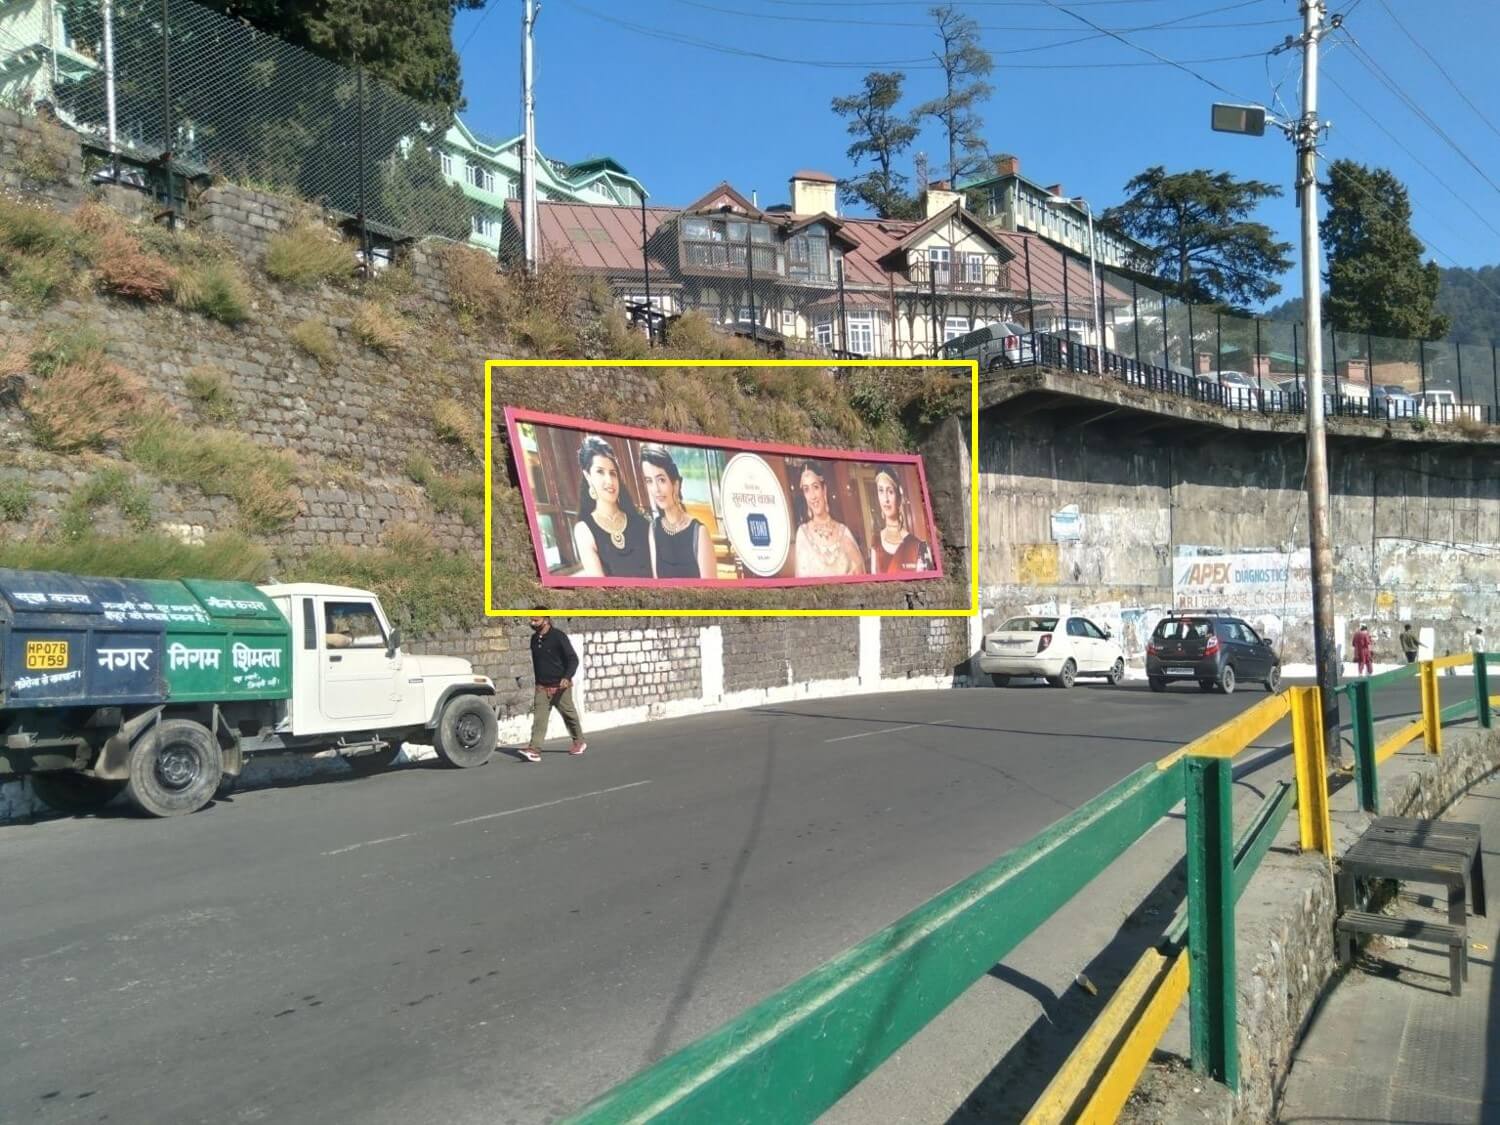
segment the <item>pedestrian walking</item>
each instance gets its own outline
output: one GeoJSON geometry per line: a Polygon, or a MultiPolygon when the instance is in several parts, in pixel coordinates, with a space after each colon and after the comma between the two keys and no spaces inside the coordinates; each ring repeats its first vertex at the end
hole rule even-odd
{"type": "Polygon", "coordinates": [[[1353,647],[1357,665],[1358,674],[1368,676],[1373,674],[1373,639],[1366,625],[1361,623],[1353,636],[1353,647]]]}
{"type": "Polygon", "coordinates": [[[1486,640],[1484,635],[1482,626],[1476,626],[1471,639],[1472,652],[1481,653],[1486,651],[1486,640]]]}
{"type": "Polygon", "coordinates": [[[569,753],[574,756],[582,755],[587,747],[581,722],[572,694],[573,680],[580,662],[567,634],[553,625],[550,616],[537,615],[531,618],[531,650],[535,687],[533,707],[533,727],[529,744],[520,752],[528,762],[541,762],[540,748],[546,736],[551,713],[555,709],[561,714],[572,740],[569,753]]]}
{"type": "Polygon", "coordinates": [[[1420,642],[1410,623],[1405,623],[1399,638],[1399,642],[1407,663],[1414,663],[1420,649],[1420,642]]]}

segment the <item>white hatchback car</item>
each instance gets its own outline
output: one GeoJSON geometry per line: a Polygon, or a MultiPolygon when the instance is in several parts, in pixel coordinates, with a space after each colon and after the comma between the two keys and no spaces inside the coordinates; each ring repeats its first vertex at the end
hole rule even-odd
{"type": "Polygon", "coordinates": [[[1053,686],[1070,688],[1078,676],[1100,676],[1114,686],[1123,680],[1125,667],[1122,647],[1110,637],[1109,631],[1080,616],[1024,616],[1009,619],[985,638],[979,660],[980,670],[989,675],[996,686],[1006,686],[1014,676],[1043,677],[1053,686]]]}

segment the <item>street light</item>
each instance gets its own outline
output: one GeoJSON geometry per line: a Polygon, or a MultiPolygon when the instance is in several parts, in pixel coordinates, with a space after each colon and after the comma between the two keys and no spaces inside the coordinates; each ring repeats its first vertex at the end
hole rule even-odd
{"type": "MultiPolygon", "coordinates": [[[[1086,211],[1088,226],[1091,294],[1091,319],[1096,337],[1095,362],[1095,373],[1102,373],[1102,353],[1104,344],[1099,297],[1096,275],[1096,252],[1092,211],[1086,199],[1082,197],[1069,197],[1062,195],[1049,195],[1046,200],[1047,204],[1053,206],[1082,205],[1086,211]]],[[[1063,268],[1067,268],[1066,255],[1064,255],[1063,268]]]]}

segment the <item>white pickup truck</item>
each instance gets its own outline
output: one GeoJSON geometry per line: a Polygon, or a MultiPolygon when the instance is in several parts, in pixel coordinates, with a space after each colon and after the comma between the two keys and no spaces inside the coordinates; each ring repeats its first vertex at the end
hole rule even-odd
{"type": "Polygon", "coordinates": [[[406,654],[376,595],[360,589],[318,584],[252,585],[208,580],[169,581],[95,578],[48,572],[0,570],[0,780],[29,776],[39,798],[62,811],[88,811],[125,790],[148,815],[165,816],[194,812],[231,787],[247,753],[334,751],[361,773],[389,766],[405,742],[432,744],[442,762],[462,769],[487,763],[497,745],[494,683],[461,658],[406,654]]]}

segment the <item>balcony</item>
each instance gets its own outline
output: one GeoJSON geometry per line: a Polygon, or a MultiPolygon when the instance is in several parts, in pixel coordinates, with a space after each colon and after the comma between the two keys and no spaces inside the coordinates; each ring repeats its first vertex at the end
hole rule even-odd
{"type": "Polygon", "coordinates": [[[983,261],[961,260],[956,263],[918,259],[911,262],[908,271],[912,284],[923,290],[933,289],[946,293],[1008,292],[1011,287],[1010,263],[1001,263],[987,257],[983,261]]]}

